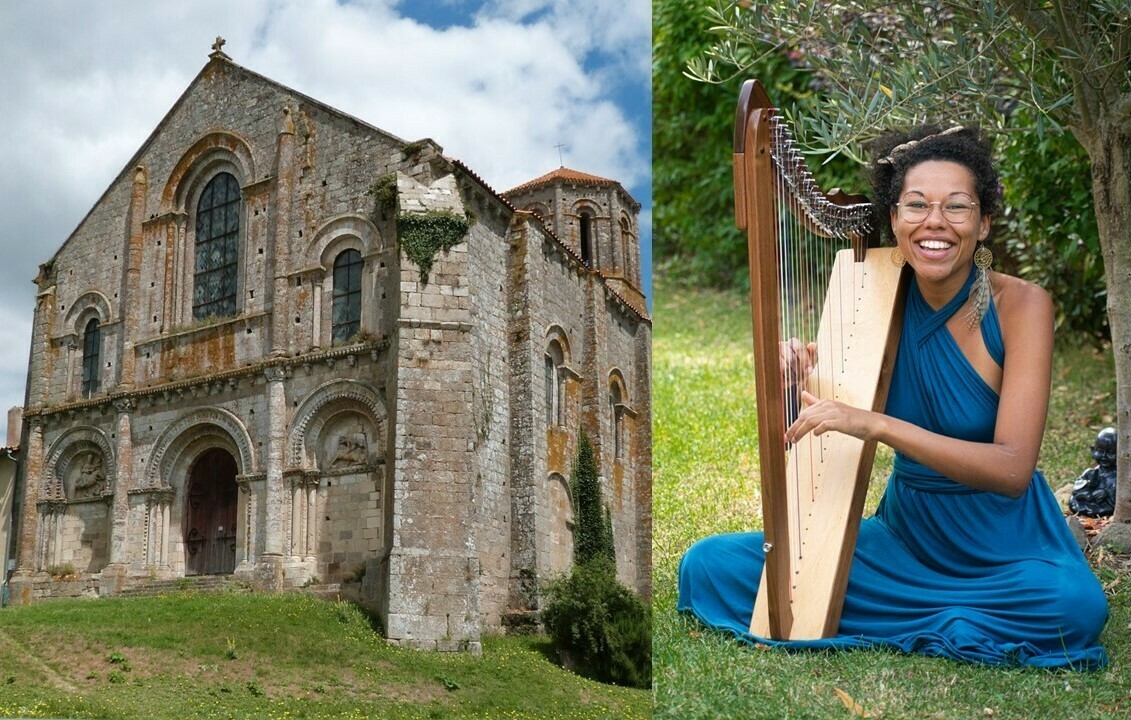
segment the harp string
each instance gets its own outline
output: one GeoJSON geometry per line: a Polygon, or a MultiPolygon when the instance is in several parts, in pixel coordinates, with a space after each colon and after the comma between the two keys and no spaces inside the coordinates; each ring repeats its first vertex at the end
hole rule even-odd
{"type": "MultiPolygon", "coordinates": [[[[841,206],[830,202],[817,185],[792,139],[788,126],[776,116],[771,119],[771,159],[774,166],[774,190],[778,211],[776,224],[778,263],[779,342],[799,341],[804,352],[810,342],[819,341],[820,320],[837,251],[846,245],[850,234],[866,223],[871,206],[867,204],[841,206]]],[[[795,575],[806,550],[806,528],[812,520],[810,513],[820,491],[826,437],[810,437],[810,441],[789,449],[791,461],[787,464],[791,489],[789,513],[790,535],[798,541],[790,543],[795,575]]],[[[844,329],[855,316],[855,292],[840,293],[827,301],[830,320],[827,338],[821,341],[816,363],[806,383],[809,390],[821,398],[836,398],[838,393],[833,379],[842,373],[847,337],[844,329]]],[[[786,386],[781,410],[786,427],[799,407],[798,391],[786,386]]],[[[857,277],[830,283],[835,287],[851,289],[856,285],[857,277]]]]}

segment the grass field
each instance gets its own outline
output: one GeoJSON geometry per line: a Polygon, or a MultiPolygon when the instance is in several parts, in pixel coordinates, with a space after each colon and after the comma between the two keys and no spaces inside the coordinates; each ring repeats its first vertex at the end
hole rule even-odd
{"type": "MultiPolygon", "coordinates": [[[[760,520],[751,336],[747,300],[740,295],[686,290],[668,286],[658,278],[654,311],[654,417],[653,544],[655,717],[684,720],[744,718],[900,718],[1089,719],[1131,717],[1131,573],[1118,558],[1096,558],[1097,572],[1109,594],[1112,613],[1102,639],[1112,662],[1105,671],[1090,673],[991,669],[944,660],[876,651],[829,653],[795,653],[747,648],[675,615],[678,558],[694,540],[712,533],[758,529],[760,520]]],[[[1054,488],[1072,481],[1090,462],[1088,449],[1098,430],[1114,413],[1114,377],[1109,356],[1086,349],[1063,349],[1057,351],[1053,394],[1041,465],[1054,488]]],[[[869,513],[877,500],[891,462],[890,451],[879,455],[870,494],[869,513]]]]}
{"type": "Polygon", "coordinates": [[[487,638],[482,656],[411,651],[389,646],[354,606],[295,594],[260,596],[230,593],[206,594],[187,592],[164,597],[53,601],[0,611],[0,717],[44,717],[184,720],[188,718],[342,718],[613,719],[650,717],[650,692],[603,685],[564,671],[548,660],[548,642],[535,638],[487,638]]]}

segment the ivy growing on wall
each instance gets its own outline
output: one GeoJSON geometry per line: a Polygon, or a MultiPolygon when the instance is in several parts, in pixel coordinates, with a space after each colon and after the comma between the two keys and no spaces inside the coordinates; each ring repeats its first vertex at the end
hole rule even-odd
{"type": "Polygon", "coordinates": [[[573,531],[576,565],[584,565],[596,559],[605,559],[615,568],[615,554],[612,533],[611,516],[603,505],[594,449],[583,429],[579,435],[577,455],[572,468],[571,487],[576,503],[576,520],[573,531]]]}
{"type": "Polygon", "coordinates": [[[436,255],[440,250],[447,251],[464,240],[470,228],[470,224],[467,218],[448,211],[428,211],[421,213],[400,213],[397,217],[398,238],[402,249],[409,259],[416,263],[420,269],[422,283],[428,283],[428,276],[436,255]]]}

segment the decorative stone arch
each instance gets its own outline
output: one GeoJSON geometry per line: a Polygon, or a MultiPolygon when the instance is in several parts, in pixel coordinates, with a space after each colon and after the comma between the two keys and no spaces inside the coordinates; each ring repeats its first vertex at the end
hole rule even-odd
{"type": "Polygon", "coordinates": [[[543,202],[533,202],[528,204],[522,209],[528,212],[535,214],[544,221],[548,221],[551,216],[549,209],[543,202]]]}
{"type": "Polygon", "coordinates": [[[620,247],[621,261],[620,268],[623,278],[632,281],[637,281],[635,255],[633,248],[638,245],[637,235],[632,217],[626,211],[621,211],[617,226],[618,242],[620,247]]]}
{"type": "Polygon", "coordinates": [[[90,290],[79,296],[71,305],[64,318],[63,326],[80,338],[87,323],[92,317],[98,319],[100,325],[105,325],[113,321],[109,299],[101,292],[97,290],[90,290]]]}
{"type": "Polygon", "coordinates": [[[162,194],[161,207],[162,212],[187,212],[192,209],[196,198],[209,179],[221,171],[232,172],[242,187],[256,180],[256,169],[250,145],[246,140],[229,131],[214,131],[203,136],[182,156],[170,174],[162,194]]]}
{"type": "Polygon", "coordinates": [[[116,459],[108,438],[103,430],[90,426],[83,426],[67,430],[54,441],[46,454],[41,491],[45,498],[64,499],[73,499],[73,487],[68,487],[68,476],[74,473],[74,461],[79,457],[93,453],[101,458],[104,477],[104,486],[98,495],[109,491],[116,476],[116,459]]]}
{"type": "Polygon", "coordinates": [[[576,500],[573,496],[567,477],[558,472],[550,472],[547,477],[545,495],[548,506],[548,527],[546,528],[548,561],[543,571],[549,576],[569,571],[573,564],[574,545],[573,532],[576,519],[576,500]]]}
{"type": "Polygon", "coordinates": [[[563,360],[566,365],[569,365],[571,358],[571,353],[568,333],[559,324],[550,324],[546,329],[544,336],[545,341],[544,345],[548,348],[551,342],[556,341],[561,348],[563,355],[563,360]]]}
{"type": "Polygon", "coordinates": [[[576,237],[578,253],[586,267],[597,268],[601,266],[599,247],[600,247],[598,227],[598,221],[601,211],[601,207],[587,197],[573,202],[572,213],[577,219],[578,228],[576,237]]]}
{"type": "Polygon", "coordinates": [[[196,275],[195,248],[197,238],[195,220],[200,197],[209,182],[222,173],[231,174],[240,189],[240,217],[238,241],[238,259],[235,271],[235,314],[242,313],[247,271],[251,266],[250,247],[247,241],[251,221],[249,209],[249,188],[255,186],[262,192],[263,184],[257,182],[257,170],[250,144],[243,138],[231,132],[217,130],[204,135],[178,160],[163,189],[160,209],[171,225],[170,232],[175,232],[175,251],[178,257],[175,266],[181,268],[173,282],[179,291],[174,291],[173,325],[190,323],[194,318],[193,298],[196,275]]]}
{"type": "Polygon", "coordinates": [[[571,204],[571,212],[576,215],[579,215],[583,212],[589,212],[592,216],[596,217],[600,216],[602,210],[600,205],[595,201],[589,198],[580,198],[571,204]]]}
{"type": "Polygon", "coordinates": [[[315,233],[306,250],[306,264],[312,266],[319,266],[325,271],[330,271],[338,254],[347,249],[357,249],[364,258],[372,253],[385,249],[382,237],[373,222],[363,215],[351,213],[338,216],[323,224],[315,233]]]}
{"type": "Polygon", "coordinates": [[[566,521],[571,528],[575,522],[576,514],[576,499],[573,494],[569,481],[561,472],[549,472],[547,486],[563,493],[565,497],[568,498],[568,517],[566,521]]]}
{"type": "Polygon", "coordinates": [[[570,368],[571,353],[568,335],[560,325],[553,324],[546,329],[544,343],[544,390],[545,414],[547,426],[565,427],[569,422],[567,402],[568,404],[567,382],[570,377],[581,377],[570,368]]]}
{"type": "Polygon", "coordinates": [[[372,278],[373,258],[386,249],[383,239],[375,225],[365,216],[351,213],[338,216],[323,224],[315,233],[304,253],[305,273],[312,285],[313,308],[312,345],[316,347],[328,347],[333,344],[333,301],[335,262],[342,253],[352,249],[358,252],[363,263],[361,281],[359,303],[355,306],[359,311],[356,319],[360,333],[378,334],[381,315],[372,278]]]}
{"type": "Polygon", "coordinates": [[[255,473],[257,465],[252,442],[245,426],[239,418],[229,411],[218,407],[210,407],[192,411],[163,430],[155,444],[145,471],[144,488],[172,487],[179,490],[193,461],[206,450],[218,447],[227,450],[236,461],[239,474],[246,475],[255,473]]]}
{"type": "Polygon", "coordinates": [[[288,440],[288,455],[286,459],[288,470],[318,471],[324,448],[319,445],[326,440],[325,434],[332,424],[351,414],[362,418],[370,423],[373,429],[373,442],[368,450],[366,460],[357,464],[371,464],[382,458],[385,450],[387,419],[385,406],[376,389],[366,383],[349,379],[340,379],[325,383],[310,393],[297,410],[288,440]]]}
{"type": "Polygon", "coordinates": [[[99,331],[98,339],[95,345],[97,358],[93,362],[93,375],[96,387],[101,384],[98,375],[105,361],[112,353],[107,351],[114,347],[113,342],[107,342],[108,336],[104,329],[113,321],[110,302],[106,295],[97,290],[89,290],[80,295],[66,311],[62,324],[65,333],[60,338],[66,354],[66,387],[68,400],[77,399],[84,388],[84,369],[86,333],[88,325],[92,320],[97,320],[99,331]]]}
{"type": "Polygon", "coordinates": [[[629,400],[628,385],[620,369],[615,367],[609,372],[608,381],[611,394],[614,387],[618,387],[620,392],[621,403],[625,405],[629,405],[629,400]]]}
{"type": "Polygon", "coordinates": [[[635,412],[631,409],[628,385],[620,369],[614,367],[610,372],[608,378],[609,405],[611,426],[613,437],[613,457],[615,462],[624,463],[628,456],[628,446],[630,433],[626,430],[626,417],[635,416],[635,412]]]}

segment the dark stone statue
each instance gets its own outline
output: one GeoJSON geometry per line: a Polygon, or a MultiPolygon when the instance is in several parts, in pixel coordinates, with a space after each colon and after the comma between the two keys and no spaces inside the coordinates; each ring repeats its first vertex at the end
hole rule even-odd
{"type": "Polygon", "coordinates": [[[1097,465],[1086,469],[1076,481],[1069,502],[1070,510],[1075,513],[1091,517],[1110,517],[1114,511],[1116,488],[1116,458],[1117,436],[1115,429],[1109,427],[1100,431],[1090,452],[1097,465]]]}

